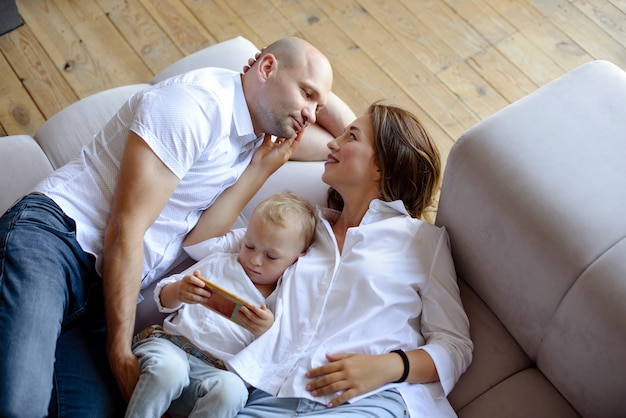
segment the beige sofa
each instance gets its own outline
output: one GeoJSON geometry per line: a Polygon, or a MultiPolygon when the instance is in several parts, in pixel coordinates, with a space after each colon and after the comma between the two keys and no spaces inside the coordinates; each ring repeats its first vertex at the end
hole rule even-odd
{"type": "MultiPolygon", "coordinates": [[[[449,230],[463,301],[469,317],[475,346],[474,361],[448,398],[460,417],[609,417],[626,416],[626,244],[626,73],[609,63],[598,61],[584,65],[476,125],[459,138],[447,161],[437,222],[449,230]]],[[[130,94],[149,84],[138,84],[102,92],[74,104],[47,121],[34,136],[0,137],[0,212],[4,212],[13,201],[30,190],[43,177],[72,158],[130,94]]],[[[275,191],[293,190],[323,205],[326,187],[320,182],[322,163],[289,162],[273,176],[248,206],[241,217],[243,223],[258,200],[275,191]]],[[[257,48],[244,38],[236,38],[205,49],[174,64],[148,83],[153,83],[180,72],[205,65],[216,65],[239,70],[257,48]]],[[[156,320],[151,296],[138,306],[138,329],[156,320]]]]}

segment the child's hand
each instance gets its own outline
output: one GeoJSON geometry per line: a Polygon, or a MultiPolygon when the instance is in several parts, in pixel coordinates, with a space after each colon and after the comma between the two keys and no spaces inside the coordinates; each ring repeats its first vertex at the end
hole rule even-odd
{"type": "Polygon", "coordinates": [[[196,270],[193,275],[186,275],[180,280],[177,295],[178,299],[182,302],[190,304],[205,303],[211,295],[211,292],[205,288],[205,282],[195,276],[200,275],[200,271],[196,270]]]}
{"type": "Polygon", "coordinates": [[[259,336],[269,329],[274,324],[274,314],[268,309],[266,305],[262,305],[261,307],[252,306],[251,308],[244,306],[238,311],[238,318],[240,323],[257,337],[259,336]]]}

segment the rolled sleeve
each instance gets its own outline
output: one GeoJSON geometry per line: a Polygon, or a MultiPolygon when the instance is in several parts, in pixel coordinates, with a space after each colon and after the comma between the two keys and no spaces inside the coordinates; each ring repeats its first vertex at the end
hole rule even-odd
{"type": "Polygon", "coordinates": [[[180,309],[183,304],[184,303],[180,303],[177,307],[173,308],[169,308],[165,307],[161,304],[160,297],[161,292],[164,286],[182,279],[183,276],[179,275],[175,275],[163,279],[159,281],[155,287],[154,292],[154,299],[156,303],[158,310],[162,313],[171,313],[175,312],[180,309]]]}
{"type": "Polygon", "coordinates": [[[198,261],[214,253],[221,252],[235,253],[239,251],[240,245],[244,235],[245,235],[245,228],[239,228],[237,229],[233,229],[223,236],[210,238],[195,244],[183,247],[185,252],[196,261],[198,261]]]}
{"type": "Polygon", "coordinates": [[[422,333],[426,341],[425,345],[420,348],[426,351],[434,361],[440,380],[441,391],[440,396],[447,396],[471,362],[473,346],[469,331],[469,322],[461,301],[454,266],[449,247],[449,239],[446,231],[442,228],[442,234],[440,238],[430,273],[429,286],[422,293],[423,310],[422,315],[422,333]]]}

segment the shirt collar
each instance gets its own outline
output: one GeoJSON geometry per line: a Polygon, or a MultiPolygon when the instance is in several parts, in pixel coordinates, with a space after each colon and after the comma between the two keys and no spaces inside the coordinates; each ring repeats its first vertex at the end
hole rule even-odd
{"type": "MultiPolygon", "coordinates": [[[[368,210],[361,221],[361,225],[365,225],[379,220],[401,215],[406,216],[410,216],[401,200],[399,200],[388,202],[377,199],[373,199],[370,203],[368,210]]],[[[335,222],[339,218],[340,212],[336,210],[324,207],[318,207],[319,213],[322,217],[331,223],[335,222]]]]}
{"type": "Polygon", "coordinates": [[[241,145],[246,145],[250,143],[256,144],[256,140],[263,137],[255,134],[250,113],[245,98],[240,73],[235,73],[233,76],[233,95],[234,93],[232,123],[237,133],[237,137],[241,138],[241,145]]]}
{"type": "Polygon", "coordinates": [[[397,200],[389,202],[383,201],[379,199],[374,199],[370,204],[370,210],[373,210],[383,212],[398,212],[404,215],[409,215],[405,207],[403,202],[401,200],[397,200]]]}

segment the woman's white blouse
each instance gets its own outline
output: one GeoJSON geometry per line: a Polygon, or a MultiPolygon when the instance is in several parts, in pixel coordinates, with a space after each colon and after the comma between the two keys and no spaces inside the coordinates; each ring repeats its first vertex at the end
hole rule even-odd
{"type": "Polygon", "coordinates": [[[354,353],[381,354],[396,349],[408,351],[420,348],[427,351],[434,360],[440,379],[436,384],[388,384],[377,390],[398,387],[412,416],[455,416],[454,412],[445,397],[471,362],[473,345],[469,337],[469,324],[461,302],[446,229],[409,217],[401,201],[385,202],[374,200],[359,226],[348,229],[341,255],[329,222],[339,214],[324,208],[321,212],[314,243],[288,276],[284,276],[275,314],[276,320],[273,327],[228,362],[229,366],[253,386],[279,397],[300,397],[328,403],[334,396],[313,397],[305,388],[309,380],[304,376],[308,370],[327,363],[326,353],[354,353]]]}

